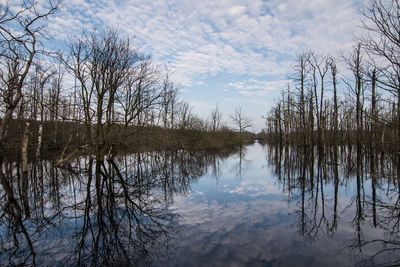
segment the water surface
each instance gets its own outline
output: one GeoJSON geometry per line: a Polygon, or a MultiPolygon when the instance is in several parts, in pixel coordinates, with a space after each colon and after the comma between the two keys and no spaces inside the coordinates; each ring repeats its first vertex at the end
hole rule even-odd
{"type": "MultiPolygon", "coordinates": [[[[298,148],[279,148],[257,143],[215,153],[182,151],[138,153],[122,156],[111,161],[95,161],[86,156],[56,167],[55,161],[43,161],[30,164],[30,182],[29,202],[31,218],[24,218],[21,226],[7,207],[6,197],[2,196],[0,255],[0,264],[74,265],[125,264],[164,266],[372,266],[399,264],[400,257],[399,212],[399,183],[396,159],[384,154],[371,156],[364,151],[343,147],[307,150],[298,148]]],[[[13,177],[16,195],[20,195],[18,188],[18,163],[8,162],[5,167],[13,177]]]]}

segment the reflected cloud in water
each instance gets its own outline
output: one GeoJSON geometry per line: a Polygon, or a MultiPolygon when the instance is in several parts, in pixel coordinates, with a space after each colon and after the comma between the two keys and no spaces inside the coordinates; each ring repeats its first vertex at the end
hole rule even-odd
{"type": "Polygon", "coordinates": [[[96,160],[92,157],[80,158],[66,162],[61,166],[54,161],[31,162],[29,172],[30,184],[25,203],[24,193],[19,190],[20,178],[20,166],[18,162],[4,162],[8,183],[13,190],[14,199],[1,198],[0,229],[1,236],[0,243],[0,263],[14,265],[26,264],[39,265],[94,265],[147,264],[152,256],[156,255],[159,247],[168,245],[168,236],[178,230],[177,215],[169,207],[175,196],[186,196],[191,191],[190,186],[221,158],[228,156],[231,152],[209,154],[204,152],[192,153],[180,151],[180,152],[141,153],[126,155],[114,160],[96,160]]]}
{"type": "Polygon", "coordinates": [[[272,147],[257,143],[218,153],[181,151],[136,153],[111,160],[97,160],[89,157],[76,159],[59,166],[53,161],[42,161],[30,164],[29,219],[24,211],[23,194],[19,189],[18,162],[4,162],[3,165],[12,184],[21,216],[18,220],[18,213],[4,194],[0,200],[3,207],[0,218],[1,246],[0,264],[44,264],[93,265],[103,264],[114,265],[129,264],[163,266],[219,265],[260,266],[316,266],[397,265],[400,258],[399,215],[399,173],[394,156],[369,154],[356,148],[338,147],[319,149],[308,149],[292,147],[272,147]]]}

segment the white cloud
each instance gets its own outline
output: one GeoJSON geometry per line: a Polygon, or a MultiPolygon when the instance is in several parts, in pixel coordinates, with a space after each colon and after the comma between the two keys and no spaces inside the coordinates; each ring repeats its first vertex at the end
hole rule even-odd
{"type": "Polygon", "coordinates": [[[200,86],[205,84],[205,82],[203,81],[199,81],[201,82],[197,82],[196,85],[196,86],[200,86]]]}
{"type": "MultiPolygon", "coordinates": [[[[64,1],[64,8],[55,16],[51,17],[47,28],[59,43],[69,36],[79,36],[83,28],[90,31],[94,29],[117,28],[124,34],[134,38],[134,43],[144,52],[151,54],[155,63],[165,67],[172,72],[171,78],[185,90],[182,96],[187,100],[194,103],[242,103],[254,119],[261,116],[279,95],[279,91],[287,86],[287,78],[292,72],[293,60],[297,54],[310,49],[319,54],[346,54],[352,49],[353,37],[361,32],[360,26],[361,18],[357,10],[365,0],[267,0],[222,0],[218,1],[170,0],[141,1],[137,0],[101,0],[97,1],[81,0],[64,1]],[[219,90],[224,93],[215,98],[212,90],[219,90]],[[195,93],[195,86],[203,86],[195,93]],[[227,78],[233,81],[229,84],[227,78]]],[[[206,110],[205,105],[195,104],[196,112],[206,110]]],[[[231,108],[224,104],[223,113],[230,112],[231,108]]],[[[345,73],[345,68],[338,62],[340,73],[345,73]]],[[[200,116],[207,117],[209,111],[204,111],[200,116]]]]}
{"type": "Polygon", "coordinates": [[[234,6],[230,8],[229,7],[228,13],[230,17],[237,18],[243,15],[243,13],[246,11],[246,7],[242,6],[234,6]]]}
{"type": "Polygon", "coordinates": [[[226,73],[257,76],[280,75],[290,72],[289,58],[305,49],[312,48],[318,52],[335,54],[339,49],[348,50],[359,19],[356,12],[356,5],[347,0],[322,1],[316,0],[274,0],[265,2],[260,0],[244,1],[196,1],[192,0],[180,1],[99,1],[91,3],[81,0],[64,2],[65,9],[53,20],[50,29],[60,38],[64,38],[68,34],[75,34],[83,28],[116,27],[137,39],[137,43],[146,47],[153,55],[156,61],[170,65],[178,78],[182,79],[184,85],[193,85],[193,80],[199,75],[209,75],[214,76],[219,73],[226,73]]]}
{"type": "Polygon", "coordinates": [[[268,80],[258,80],[253,78],[242,81],[236,82],[230,82],[224,86],[227,88],[233,88],[237,90],[240,94],[248,96],[254,96],[252,95],[261,96],[266,95],[271,91],[279,91],[287,86],[289,82],[290,84],[290,80],[266,81],[268,80]]]}

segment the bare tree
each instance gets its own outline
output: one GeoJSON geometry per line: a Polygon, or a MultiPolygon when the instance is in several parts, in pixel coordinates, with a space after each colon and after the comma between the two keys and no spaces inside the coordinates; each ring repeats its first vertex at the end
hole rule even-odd
{"type": "Polygon", "coordinates": [[[361,46],[358,42],[354,47],[353,52],[345,60],[353,74],[354,78],[354,87],[348,82],[344,81],[347,84],[350,91],[355,96],[356,112],[356,119],[357,141],[357,146],[361,146],[361,133],[363,129],[362,121],[363,97],[364,93],[363,80],[363,59],[361,53],[361,46]]]}
{"type": "Polygon", "coordinates": [[[184,101],[183,101],[179,103],[178,114],[178,124],[180,129],[184,130],[190,128],[191,124],[191,120],[193,116],[191,108],[188,102],[184,101]]]}
{"type": "Polygon", "coordinates": [[[313,83],[315,102],[316,109],[317,115],[317,123],[319,140],[319,144],[324,143],[324,136],[326,116],[324,112],[324,104],[325,82],[325,77],[328,71],[329,67],[329,59],[323,56],[319,56],[314,53],[311,53],[310,58],[310,63],[312,67],[313,73],[313,83]],[[317,88],[318,82],[320,85],[319,100],[318,95],[317,88]],[[318,73],[319,77],[315,74],[318,73]]]}
{"type": "Polygon", "coordinates": [[[377,85],[390,92],[396,97],[397,115],[396,125],[398,145],[400,145],[400,56],[400,36],[399,32],[400,22],[400,2],[397,0],[384,1],[380,0],[371,0],[367,6],[363,11],[364,18],[363,27],[374,35],[361,40],[361,43],[371,55],[378,56],[381,60],[382,67],[378,68],[381,74],[377,79],[377,85]]]}
{"type": "Polygon", "coordinates": [[[150,60],[146,59],[147,60],[141,60],[138,66],[133,69],[133,70],[127,78],[122,90],[117,93],[117,98],[118,102],[122,108],[123,122],[126,129],[132,122],[136,122],[139,125],[143,125],[145,121],[146,111],[156,105],[161,95],[160,74],[154,66],[153,67],[150,60]]]}
{"type": "Polygon", "coordinates": [[[222,115],[219,109],[219,107],[217,103],[215,109],[212,110],[210,115],[211,125],[211,130],[214,132],[218,131],[220,129],[222,121],[222,115]]]}
{"type": "MultiPolygon", "coordinates": [[[[10,213],[14,215],[15,220],[15,224],[22,232],[30,249],[32,258],[33,265],[35,265],[35,254],[30,237],[23,224],[22,219],[22,209],[15,196],[12,181],[6,178],[3,168],[3,145],[7,129],[15,110],[20,103],[23,93],[23,86],[37,55],[42,53],[44,49],[41,41],[45,35],[44,26],[44,20],[50,15],[56,12],[61,6],[57,3],[50,2],[50,6],[47,10],[40,12],[36,5],[36,2],[30,1],[26,1],[18,8],[12,9],[5,3],[0,4],[0,95],[4,109],[3,119],[0,122],[0,182],[6,195],[8,200],[10,213]]],[[[28,181],[26,176],[23,182],[24,188],[28,188],[28,181]]],[[[25,207],[25,216],[29,217],[29,208],[25,207]]],[[[24,203],[26,207],[29,203],[24,203]]]]}
{"type": "Polygon", "coordinates": [[[235,107],[234,114],[230,115],[230,117],[235,126],[236,126],[239,133],[243,133],[244,131],[252,126],[252,119],[246,116],[241,106],[239,105],[235,107]]]}
{"type": "Polygon", "coordinates": [[[0,150],[2,151],[2,144],[4,140],[7,127],[13,115],[15,109],[18,105],[22,97],[22,92],[25,80],[34,62],[35,56],[44,52],[42,41],[45,33],[43,26],[43,21],[50,15],[56,12],[61,6],[57,3],[50,2],[50,8],[42,13],[37,10],[35,2],[25,1],[17,11],[12,11],[7,4],[0,4],[0,93],[2,101],[5,106],[3,118],[0,123],[0,150]]]}
{"type": "Polygon", "coordinates": [[[333,99],[334,105],[333,118],[332,117],[333,123],[333,129],[335,133],[336,134],[338,130],[338,103],[337,76],[338,72],[336,62],[334,58],[330,56],[329,61],[329,67],[331,72],[331,76],[333,87],[333,99]]]}
{"type": "Polygon", "coordinates": [[[167,73],[164,78],[162,84],[162,89],[160,101],[159,121],[161,118],[161,122],[164,128],[168,128],[169,127],[173,129],[175,128],[175,121],[178,111],[178,96],[179,90],[169,78],[169,73],[167,73]]]}
{"type": "Polygon", "coordinates": [[[57,140],[58,126],[58,125],[60,106],[61,91],[63,86],[63,80],[65,75],[65,71],[61,64],[58,64],[57,67],[56,71],[50,80],[50,86],[47,95],[48,101],[47,99],[48,104],[50,121],[54,122],[53,141],[55,144],[57,140]]]}
{"type": "Polygon", "coordinates": [[[307,125],[306,104],[306,87],[308,82],[310,71],[309,63],[311,54],[310,52],[304,52],[296,56],[294,67],[293,65],[294,73],[292,78],[296,84],[296,90],[298,91],[299,97],[298,114],[299,112],[300,119],[298,127],[300,128],[303,135],[303,141],[305,145],[307,142],[307,133],[308,133],[307,129],[307,125]]]}
{"type": "Polygon", "coordinates": [[[129,38],[120,38],[117,31],[113,30],[109,30],[108,32],[99,34],[94,33],[90,36],[83,35],[81,39],[74,41],[69,44],[69,58],[63,60],[68,70],[78,81],[78,88],[85,114],[85,122],[87,129],[87,137],[89,144],[93,139],[96,146],[96,151],[101,154],[106,143],[112,125],[116,122],[115,113],[115,104],[117,101],[117,92],[122,88],[130,74],[132,69],[138,61],[139,57],[136,49],[132,47],[129,38]],[[94,122],[95,128],[94,135],[90,130],[94,122]]]}

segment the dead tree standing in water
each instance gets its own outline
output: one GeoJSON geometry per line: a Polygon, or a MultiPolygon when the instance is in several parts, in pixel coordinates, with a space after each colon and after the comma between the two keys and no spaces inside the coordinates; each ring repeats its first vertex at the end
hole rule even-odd
{"type": "MultiPolygon", "coordinates": [[[[30,237],[24,226],[22,218],[22,209],[14,193],[13,184],[11,177],[6,177],[3,168],[3,159],[4,143],[8,126],[13,117],[13,113],[20,103],[23,93],[23,88],[26,78],[34,63],[35,57],[43,52],[43,47],[41,42],[44,32],[43,27],[43,21],[50,15],[56,12],[61,6],[57,3],[50,2],[49,8],[42,13],[38,11],[35,2],[26,1],[18,8],[12,9],[5,3],[0,4],[0,91],[1,103],[4,108],[0,125],[0,182],[6,195],[10,213],[13,214],[15,225],[25,237],[32,257],[32,262],[35,266],[35,254],[30,237]]],[[[24,216],[30,217],[29,213],[24,216]]]]}

